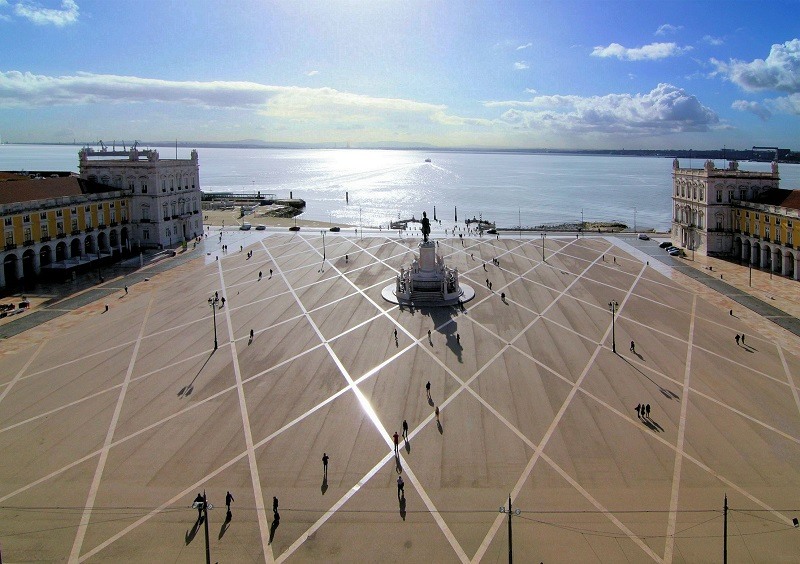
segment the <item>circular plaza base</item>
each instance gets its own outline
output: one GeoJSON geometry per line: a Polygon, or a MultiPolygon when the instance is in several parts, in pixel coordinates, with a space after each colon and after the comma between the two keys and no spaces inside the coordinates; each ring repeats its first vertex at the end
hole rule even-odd
{"type": "Polygon", "coordinates": [[[396,293],[396,284],[390,284],[383,289],[381,293],[383,298],[387,301],[393,303],[406,306],[421,307],[446,307],[458,305],[460,303],[465,303],[471,300],[475,297],[475,290],[469,286],[464,284],[460,284],[461,295],[445,300],[414,300],[403,297],[398,297],[396,293]]]}

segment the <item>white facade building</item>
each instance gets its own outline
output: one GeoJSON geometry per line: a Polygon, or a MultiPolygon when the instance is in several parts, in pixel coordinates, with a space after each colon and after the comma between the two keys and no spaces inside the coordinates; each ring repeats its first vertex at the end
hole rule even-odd
{"type": "Polygon", "coordinates": [[[712,160],[706,160],[702,169],[680,169],[678,158],[673,160],[673,205],[672,238],[673,243],[688,250],[692,250],[705,255],[728,255],[733,251],[736,228],[735,214],[740,202],[752,200],[769,190],[779,188],[778,163],[773,163],[771,172],[740,171],[736,161],[730,161],[728,169],[716,169],[712,160]]]}
{"type": "Polygon", "coordinates": [[[108,151],[85,148],[79,152],[80,177],[125,190],[130,198],[130,215],[131,237],[133,245],[142,248],[169,248],[201,235],[203,231],[198,156],[197,150],[192,150],[190,159],[160,159],[157,150],[108,151]]]}

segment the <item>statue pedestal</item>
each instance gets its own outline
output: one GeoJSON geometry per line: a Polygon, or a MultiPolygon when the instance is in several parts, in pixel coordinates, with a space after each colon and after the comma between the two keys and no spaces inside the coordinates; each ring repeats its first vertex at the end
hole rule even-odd
{"type": "Polygon", "coordinates": [[[434,271],[436,268],[436,255],[435,251],[436,247],[434,241],[420,242],[419,249],[419,269],[422,271],[434,271]]]}

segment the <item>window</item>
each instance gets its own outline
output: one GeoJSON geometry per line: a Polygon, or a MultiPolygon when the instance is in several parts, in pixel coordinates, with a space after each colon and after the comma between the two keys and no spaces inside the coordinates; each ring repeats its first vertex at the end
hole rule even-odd
{"type": "Polygon", "coordinates": [[[14,243],[14,238],[13,231],[6,231],[5,236],[5,244],[8,245],[13,245],[14,243]]]}
{"type": "Polygon", "coordinates": [[[740,198],[741,200],[745,200],[746,198],[746,189],[742,188],[740,190],[740,198]]]}
{"type": "Polygon", "coordinates": [[[47,219],[47,212],[40,212],[39,216],[41,221],[46,221],[47,219]]]}
{"type": "Polygon", "coordinates": [[[145,240],[150,240],[149,229],[144,229],[142,232],[142,238],[145,240]]]}
{"type": "Polygon", "coordinates": [[[60,235],[64,234],[64,226],[63,221],[58,221],[57,224],[57,233],[60,235]]]}
{"type": "Polygon", "coordinates": [[[167,202],[162,205],[163,213],[163,215],[164,219],[169,219],[168,206],[167,202]]]}
{"type": "Polygon", "coordinates": [[[28,214],[24,215],[23,216],[23,222],[26,223],[30,223],[30,215],[26,215],[28,214]]]}
{"type": "Polygon", "coordinates": [[[56,217],[63,217],[63,210],[60,209],[56,211],[56,217]]]}
{"type": "Polygon", "coordinates": [[[71,229],[74,231],[78,230],[78,219],[75,217],[74,216],[71,220],[71,229]]]}
{"type": "Polygon", "coordinates": [[[770,229],[769,225],[765,225],[764,232],[764,237],[768,240],[770,237],[770,229]]]}
{"type": "Polygon", "coordinates": [[[12,219],[11,217],[8,217],[4,218],[4,225],[7,227],[11,227],[12,225],[12,219]]]}
{"type": "Polygon", "coordinates": [[[729,190],[728,193],[728,200],[729,202],[734,200],[734,190],[729,190]]]}
{"type": "Polygon", "coordinates": [[[704,190],[701,186],[699,194],[700,195],[699,200],[702,201],[704,200],[704,190]]]}
{"type": "Polygon", "coordinates": [[[787,234],[786,241],[787,245],[793,245],[793,233],[790,225],[788,230],[787,228],[787,234]]]}
{"type": "Polygon", "coordinates": [[[85,224],[87,229],[92,228],[93,226],[92,221],[92,217],[90,214],[86,214],[85,217],[85,224]]]}
{"type": "Polygon", "coordinates": [[[139,180],[141,191],[142,194],[146,194],[148,191],[147,178],[145,177],[140,177],[139,180]]]}
{"type": "Polygon", "coordinates": [[[135,191],[135,182],[133,178],[129,178],[128,181],[128,189],[132,191],[132,192],[135,191]]]}
{"type": "Polygon", "coordinates": [[[45,222],[43,225],[42,223],[40,228],[41,232],[41,236],[44,237],[49,237],[49,231],[48,226],[45,222]]]}
{"type": "Polygon", "coordinates": [[[694,186],[692,188],[692,197],[693,199],[697,199],[697,188],[698,187],[694,186]]]}
{"type": "Polygon", "coordinates": [[[101,225],[105,225],[104,212],[102,208],[103,207],[99,207],[97,212],[98,222],[101,225]]]}
{"type": "Polygon", "coordinates": [[[149,206],[143,205],[141,209],[141,214],[142,220],[150,221],[149,209],[149,206]]]}
{"type": "Polygon", "coordinates": [[[30,227],[25,227],[24,230],[23,240],[27,242],[28,241],[32,241],[33,237],[32,236],[32,231],[30,227]]]}
{"type": "Polygon", "coordinates": [[[76,216],[77,214],[77,209],[76,207],[72,207],[70,211],[70,212],[72,216],[76,216]]]}
{"type": "Polygon", "coordinates": [[[174,191],[174,178],[170,178],[170,191],[174,191]]]}
{"type": "Polygon", "coordinates": [[[755,219],[758,220],[759,220],[759,218],[760,214],[758,213],[755,214],[755,219]]]}
{"type": "Polygon", "coordinates": [[[115,202],[111,202],[109,206],[112,209],[116,208],[115,207],[115,202]]]}
{"type": "Polygon", "coordinates": [[[115,223],[116,221],[116,211],[112,209],[110,212],[110,221],[111,223],[115,223]]]}
{"type": "Polygon", "coordinates": [[[90,213],[91,209],[91,206],[87,205],[84,208],[85,213],[90,213]]]}
{"type": "Polygon", "coordinates": [[[719,190],[719,188],[716,192],[716,201],[717,203],[721,203],[722,201],[722,190],[719,190]]]}
{"type": "Polygon", "coordinates": [[[166,235],[167,237],[171,237],[171,232],[170,228],[166,228],[166,235]]]}

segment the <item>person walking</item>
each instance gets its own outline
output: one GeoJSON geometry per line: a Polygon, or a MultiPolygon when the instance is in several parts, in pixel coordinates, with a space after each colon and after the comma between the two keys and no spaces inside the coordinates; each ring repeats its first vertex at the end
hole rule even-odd
{"type": "Polygon", "coordinates": [[[263,280],[262,279],[262,271],[259,271],[258,278],[259,281],[263,280]]]}
{"type": "Polygon", "coordinates": [[[649,419],[650,417],[650,405],[648,402],[645,407],[646,418],[649,419]]]}
{"type": "Polygon", "coordinates": [[[740,335],[737,333],[735,337],[736,344],[739,345],[740,339],[740,335]]]}
{"type": "Polygon", "coordinates": [[[635,342],[632,340],[630,344],[630,352],[634,353],[634,354],[636,353],[635,348],[635,342]]]}
{"type": "Polygon", "coordinates": [[[429,401],[431,398],[431,394],[430,392],[431,388],[431,384],[429,380],[425,385],[427,398],[429,401]]]}
{"type": "Polygon", "coordinates": [[[105,304],[105,312],[108,312],[109,310],[109,305],[107,304],[105,304]]]}
{"type": "Polygon", "coordinates": [[[402,478],[402,476],[398,476],[397,481],[397,490],[398,500],[400,500],[404,499],[404,482],[402,478]]]}
{"type": "Polygon", "coordinates": [[[741,336],[741,344],[744,345],[745,345],[745,336],[743,333],[741,336]]]}
{"type": "Polygon", "coordinates": [[[202,494],[198,493],[197,497],[194,500],[194,504],[198,511],[198,520],[202,519],[204,504],[204,499],[202,494]]]}
{"type": "Polygon", "coordinates": [[[393,435],[394,449],[395,456],[399,456],[399,448],[398,450],[399,442],[399,435],[396,431],[393,435]]]}
{"type": "Polygon", "coordinates": [[[637,404],[635,410],[637,413],[637,417],[641,418],[642,416],[640,411],[642,406],[640,405],[642,404],[637,404]]]}
{"type": "Polygon", "coordinates": [[[254,337],[254,331],[252,328],[250,331],[250,341],[252,341],[254,337]]]}
{"type": "Polygon", "coordinates": [[[125,287],[124,285],[124,289],[126,296],[128,293],[128,289],[127,284],[125,287]]]}
{"type": "Polygon", "coordinates": [[[278,513],[278,506],[279,502],[277,497],[273,497],[273,513],[276,514],[278,513]]]}
{"type": "Polygon", "coordinates": [[[436,406],[435,409],[435,415],[437,423],[438,425],[440,422],[440,411],[438,406],[436,406]]]}
{"type": "Polygon", "coordinates": [[[433,345],[432,344],[432,340],[431,331],[429,328],[428,332],[428,336],[429,344],[433,345]]]}
{"type": "Polygon", "coordinates": [[[397,330],[395,326],[394,331],[394,338],[397,342],[398,339],[397,330]]]}
{"type": "Polygon", "coordinates": [[[402,423],[402,435],[405,441],[408,442],[408,425],[407,420],[404,419],[402,423]]]}
{"type": "Polygon", "coordinates": [[[231,504],[234,500],[234,498],[230,492],[231,491],[227,491],[225,499],[225,503],[227,508],[227,512],[230,513],[231,509],[231,504]]]}
{"type": "Polygon", "coordinates": [[[327,481],[328,467],[328,463],[329,459],[328,455],[324,451],[322,459],[323,467],[323,475],[324,481],[327,481]]]}

